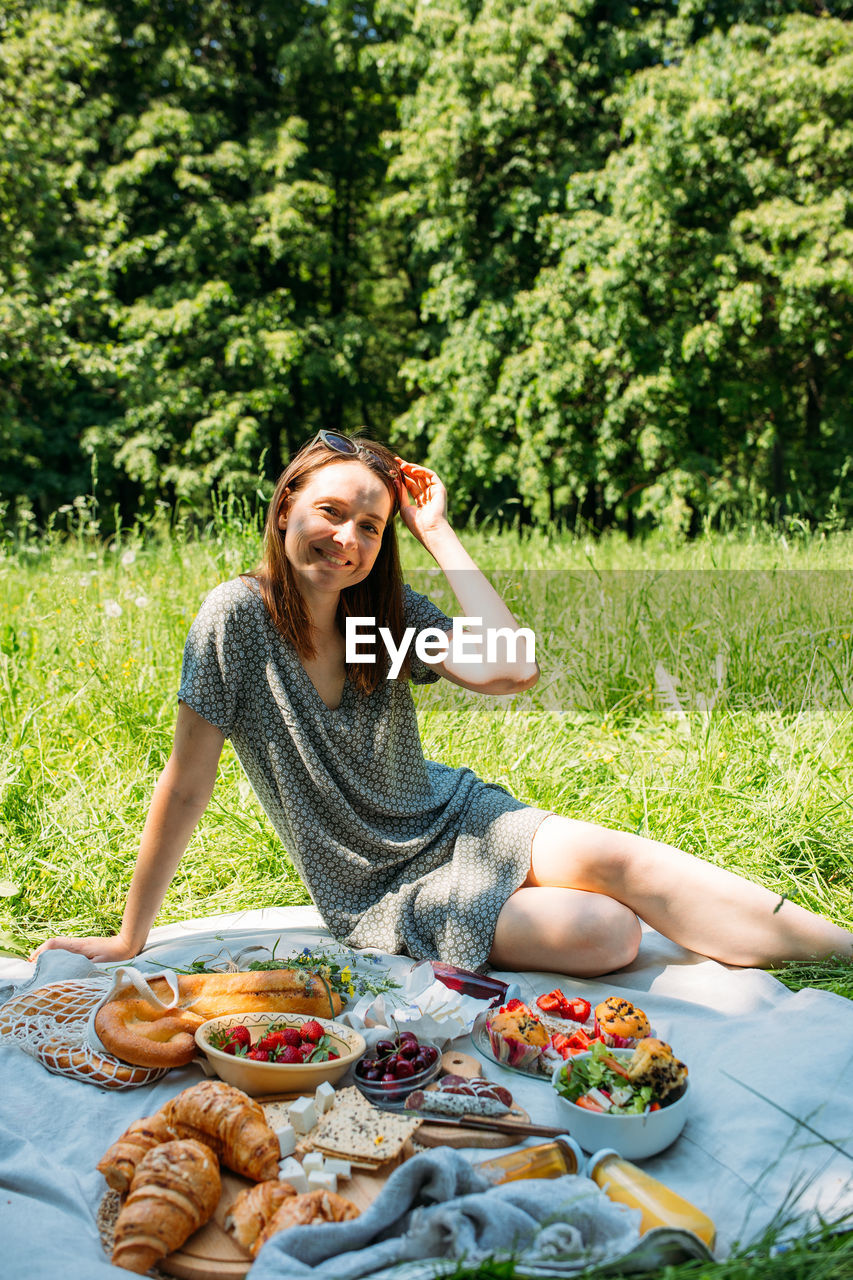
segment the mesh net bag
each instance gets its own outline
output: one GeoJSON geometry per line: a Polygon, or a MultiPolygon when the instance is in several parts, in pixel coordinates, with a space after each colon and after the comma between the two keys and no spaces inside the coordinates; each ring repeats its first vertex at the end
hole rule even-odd
{"type": "Polygon", "coordinates": [[[111,987],[113,979],[105,975],[97,978],[63,981],[14,997],[0,1008],[0,1033],[43,1064],[49,1071],[109,1089],[129,1089],[147,1084],[165,1075],[167,1068],[149,1068],[130,1065],[103,1051],[97,1051],[87,1041],[87,1029],[91,1012],[111,987]]]}

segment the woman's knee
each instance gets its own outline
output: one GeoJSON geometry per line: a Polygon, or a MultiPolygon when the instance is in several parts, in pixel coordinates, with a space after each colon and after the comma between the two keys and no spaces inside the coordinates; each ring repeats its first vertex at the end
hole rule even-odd
{"type": "Polygon", "coordinates": [[[500,915],[490,958],[497,967],[511,969],[536,969],[588,977],[598,976],[626,966],[635,959],[641,939],[641,926],[635,914],[621,903],[603,895],[568,889],[527,887],[518,891],[508,901],[500,915]]]}
{"type": "Polygon", "coordinates": [[[594,895],[599,900],[595,914],[595,936],[599,947],[591,949],[601,963],[599,973],[604,974],[630,965],[637,958],[642,936],[642,927],[635,913],[621,903],[602,895],[594,895]]]}

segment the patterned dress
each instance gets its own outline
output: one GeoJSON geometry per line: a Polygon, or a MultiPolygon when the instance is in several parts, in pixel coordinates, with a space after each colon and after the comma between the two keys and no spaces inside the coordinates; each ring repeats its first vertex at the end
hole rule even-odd
{"type": "MultiPolygon", "coordinates": [[[[363,695],[347,678],[339,707],[331,710],[320,697],[291,644],[278,633],[254,583],[239,578],[217,586],[206,599],[192,625],[185,648],[179,698],[230,739],[257,796],[334,937],[351,945],[445,961],[475,970],[486,965],[500,908],[528,876],[532,836],[547,811],[526,806],[496,784],[486,784],[466,767],[456,769],[424,759],[412,696],[406,680],[386,680],[372,695],[363,695]]],[[[404,588],[405,625],[449,630],[453,623],[429,598],[404,588]]],[[[425,684],[441,677],[411,652],[411,680],[425,684]]]]}

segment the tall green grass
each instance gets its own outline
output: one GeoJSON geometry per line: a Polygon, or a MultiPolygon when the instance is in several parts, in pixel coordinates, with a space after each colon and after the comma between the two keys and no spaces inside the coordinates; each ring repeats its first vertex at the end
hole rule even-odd
{"type": "MultiPolygon", "coordinates": [[[[655,836],[741,872],[850,927],[853,775],[853,535],[817,537],[797,527],[780,534],[709,535],[689,545],[658,539],[635,545],[616,537],[597,540],[479,530],[465,540],[536,636],[543,676],[535,690],[518,698],[483,699],[442,684],[417,690],[425,752],[454,765],[466,764],[533,804],[655,836]],[[664,698],[656,671],[663,667],[676,694],[664,698]]],[[[52,934],[112,931],[117,928],[152,787],[170,749],[183,641],[200,602],[215,584],[255,565],[259,545],[256,521],[233,510],[202,534],[152,523],[105,547],[89,508],[80,503],[63,532],[9,539],[0,557],[0,725],[4,746],[0,777],[0,900],[6,947],[23,952],[52,934]]],[[[157,922],[242,908],[308,900],[227,743],[214,796],[167,895],[157,922]]],[[[406,536],[403,553],[414,585],[450,605],[446,585],[421,548],[406,536]]],[[[853,996],[849,965],[809,969],[809,978],[853,996]]]]}

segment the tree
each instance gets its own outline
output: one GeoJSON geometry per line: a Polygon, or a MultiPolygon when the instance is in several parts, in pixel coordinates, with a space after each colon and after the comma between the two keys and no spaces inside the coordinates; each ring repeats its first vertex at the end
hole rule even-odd
{"type": "Polygon", "coordinates": [[[526,322],[521,349],[503,364],[494,396],[517,407],[516,428],[529,473],[545,469],[557,500],[571,502],[592,474],[603,484],[603,505],[617,517],[666,517],[684,528],[725,508],[772,517],[787,509],[816,517],[853,509],[843,474],[853,450],[847,374],[853,316],[853,242],[849,198],[853,166],[853,35],[847,23],[788,17],[775,36],[754,26],[712,35],[687,52],[680,64],[633,76],[622,92],[624,144],[598,173],[573,180],[567,213],[552,220],[550,245],[560,257],[517,302],[526,322]]]}

